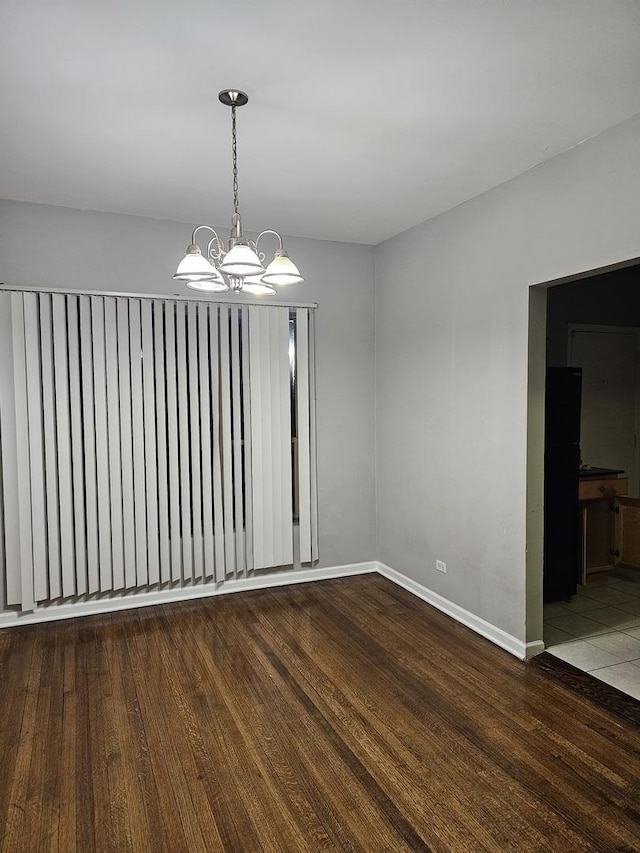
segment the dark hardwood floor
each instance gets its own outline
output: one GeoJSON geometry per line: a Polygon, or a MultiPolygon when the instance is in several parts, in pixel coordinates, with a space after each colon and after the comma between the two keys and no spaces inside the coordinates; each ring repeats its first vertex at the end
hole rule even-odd
{"type": "Polygon", "coordinates": [[[254,593],[239,594],[0,632],[0,849],[6,853],[124,851],[356,851],[640,851],[640,734],[634,725],[504,652],[376,574],[254,593]]]}

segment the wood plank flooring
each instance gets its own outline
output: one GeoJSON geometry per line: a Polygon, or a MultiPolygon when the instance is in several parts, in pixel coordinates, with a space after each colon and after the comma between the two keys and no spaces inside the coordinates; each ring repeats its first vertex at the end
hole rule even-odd
{"type": "Polygon", "coordinates": [[[378,575],[368,575],[253,593],[238,594],[0,632],[0,851],[79,853],[242,851],[640,851],[640,734],[637,727],[500,650],[378,575]]]}
{"type": "Polygon", "coordinates": [[[582,670],[546,651],[532,659],[531,663],[546,673],[552,678],[559,680],[573,690],[588,697],[597,704],[610,710],[619,717],[632,723],[636,726],[640,725],[640,702],[632,696],[613,687],[597,677],[589,672],[582,670]]]}

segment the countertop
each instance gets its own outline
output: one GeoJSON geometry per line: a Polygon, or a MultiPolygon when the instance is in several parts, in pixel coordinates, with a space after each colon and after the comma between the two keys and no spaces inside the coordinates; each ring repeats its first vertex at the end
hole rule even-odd
{"type": "Polygon", "coordinates": [[[613,477],[624,473],[624,470],[620,469],[601,468],[588,466],[590,467],[581,467],[579,471],[579,479],[590,478],[596,478],[613,477]]]}

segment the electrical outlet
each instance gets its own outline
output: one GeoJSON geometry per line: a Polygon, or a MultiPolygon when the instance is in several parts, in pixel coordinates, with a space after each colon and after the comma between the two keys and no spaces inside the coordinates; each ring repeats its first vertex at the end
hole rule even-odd
{"type": "Polygon", "coordinates": [[[446,563],[440,560],[436,560],[436,569],[441,572],[446,573],[447,571],[447,567],[446,563]]]}

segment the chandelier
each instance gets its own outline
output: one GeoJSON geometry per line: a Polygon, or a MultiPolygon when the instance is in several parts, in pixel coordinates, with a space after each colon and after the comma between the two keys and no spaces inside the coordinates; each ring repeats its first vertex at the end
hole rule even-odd
{"type": "Polygon", "coordinates": [[[202,291],[241,291],[258,295],[275,294],[274,284],[278,286],[301,283],[304,279],[284,248],[281,234],[270,229],[261,232],[255,241],[244,237],[238,200],[237,136],[236,129],[236,108],[248,103],[248,97],[242,90],[222,90],[218,96],[221,103],[231,108],[232,124],[233,191],[234,207],[231,230],[227,250],[215,229],[207,225],[200,225],[195,228],[184,258],[179,264],[173,279],[185,281],[188,287],[202,291]],[[266,256],[258,248],[260,240],[267,235],[274,235],[280,244],[266,270],[263,263],[266,256]],[[201,231],[212,235],[204,252],[197,242],[197,236],[201,231]]]}

